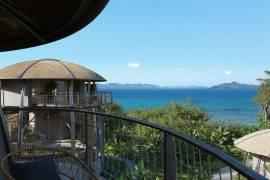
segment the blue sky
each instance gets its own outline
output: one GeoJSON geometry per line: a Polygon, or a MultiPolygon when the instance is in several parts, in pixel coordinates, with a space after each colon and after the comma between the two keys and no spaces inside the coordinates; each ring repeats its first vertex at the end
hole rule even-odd
{"type": "Polygon", "coordinates": [[[109,82],[130,83],[150,83],[165,86],[178,86],[201,85],[208,86],[225,82],[236,81],[255,84],[258,77],[264,77],[263,71],[270,68],[270,0],[264,0],[257,1],[251,0],[172,0],[168,1],[162,0],[112,0],[96,20],[79,32],[62,40],[43,46],[22,50],[0,53],[0,67],[27,60],[46,58],[55,58],[74,62],[90,68],[105,77],[109,82]]]}

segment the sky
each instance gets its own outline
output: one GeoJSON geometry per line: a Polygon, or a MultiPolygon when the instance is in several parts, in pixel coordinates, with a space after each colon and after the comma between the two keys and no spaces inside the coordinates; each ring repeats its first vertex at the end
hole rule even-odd
{"type": "Polygon", "coordinates": [[[73,62],[93,70],[111,82],[124,83],[147,83],[165,86],[190,86],[195,85],[210,86],[222,83],[235,81],[243,83],[256,84],[256,79],[265,77],[263,71],[270,70],[270,0],[264,0],[187,0],[111,0],[102,13],[90,24],[80,31],[64,39],[38,47],[0,53],[0,68],[18,62],[29,60],[48,58],[53,58],[73,62]]]}

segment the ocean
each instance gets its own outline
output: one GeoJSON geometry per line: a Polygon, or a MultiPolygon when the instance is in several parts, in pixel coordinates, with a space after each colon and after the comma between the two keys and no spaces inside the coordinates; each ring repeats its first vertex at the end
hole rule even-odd
{"type": "Polygon", "coordinates": [[[215,89],[146,89],[135,90],[129,89],[121,89],[108,90],[112,92],[114,101],[122,105],[126,110],[130,110],[140,108],[146,109],[151,108],[159,107],[163,105],[175,102],[178,103],[184,102],[191,99],[193,106],[201,108],[208,112],[211,117],[211,121],[220,121],[226,123],[231,121],[251,125],[256,123],[256,117],[259,111],[258,107],[256,105],[252,99],[257,94],[255,90],[249,90],[215,89]]]}

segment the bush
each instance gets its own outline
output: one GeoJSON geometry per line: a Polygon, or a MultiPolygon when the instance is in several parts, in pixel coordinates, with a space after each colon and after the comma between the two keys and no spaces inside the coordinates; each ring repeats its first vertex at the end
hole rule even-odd
{"type": "Polygon", "coordinates": [[[185,107],[185,106],[181,104],[174,103],[158,108],[151,109],[145,110],[141,109],[128,112],[128,116],[134,117],[140,119],[151,122],[157,123],[176,130],[180,132],[184,133],[190,136],[197,136],[200,134],[201,128],[205,127],[207,122],[209,118],[208,114],[201,109],[197,108],[185,107]]]}
{"type": "Polygon", "coordinates": [[[266,121],[265,122],[264,115],[262,113],[258,113],[260,114],[257,116],[256,122],[259,129],[269,129],[270,127],[270,120],[266,121]]]}
{"type": "MultiPolygon", "coordinates": [[[[109,106],[103,107],[103,111],[106,112],[124,115],[163,125],[194,138],[201,140],[208,144],[217,148],[233,156],[238,159],[242,159],[244,157],[242,152],[234,146],[234,140],[259,129],[257,127],[234,123],[225,124],[209,121],[210,117],[203,109],[189,106],[185,104],[174,103],[163,106],[159,108],[145,109],[140,109],[132,110],[127,112],[118,104],[115,103],[109,106]]],[[[142,128],[138,129],[137,125],[119,121],[113,127],[115,132],[117,132],[118,136],[114,138],[114,141],[109,141],[111,143],[105,151],[112,156],[120,154],[119,149],[124,151],[128,157],[132,154],[138,154],[139,157],[146,152],[150,152],[152,154],[156,154],[158,158],[160,153],[157,149],[162,146],[160,145],[162,133],[154,132],[150,131],[146,128],[142,128]],[[142,139],[146,146],[139,146],[136,140],[138,139],[142,139]],[[120,134],[128,134],[128,137],[118,135],[120,134]]],[[[107,126],[111,126],[109,122],[107,126]]]]}
{"type": "Polygon", "coordinates": [[[114,102],[114,103],[106,105],[102,105],[100,109],[101,112],[105,112],[119,115],[126,115],[126,113],[123,107],[119,104],[114,102]]]}

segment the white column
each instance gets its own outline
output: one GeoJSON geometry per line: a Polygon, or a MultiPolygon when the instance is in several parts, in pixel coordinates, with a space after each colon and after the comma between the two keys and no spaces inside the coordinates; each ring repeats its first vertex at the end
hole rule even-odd
{"type": "MultiPolygon", "coordinates": [[[[20,150],[22,148],[23,138],[23,131],[24,119],[23,115],[24,115],[23,111],[19,111],[19,122],[18,137],[18,146],[20,150]]],[[[20,108],[23,108],[24,106],[24,102],[25,90],[25,86],[23,86],[21,90],[20,108]]]]}

